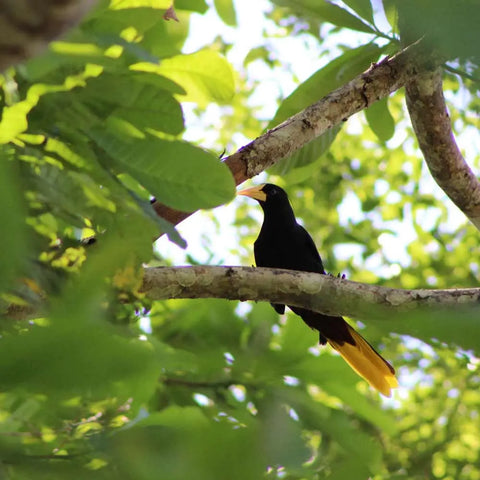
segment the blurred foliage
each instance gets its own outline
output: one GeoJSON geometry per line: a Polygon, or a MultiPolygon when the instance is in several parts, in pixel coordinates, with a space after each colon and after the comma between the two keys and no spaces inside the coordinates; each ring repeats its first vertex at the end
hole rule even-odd
{"type": "MultiPolygon", "coordinates": [[[[317,345],[317,335],[294,316],[279,317],[268,304],[241,305],[219,300],[149,302],[139,294],[142,264],[171,264],[173,260],[152,249],[152,239],[164,231],[178,244],[185,245],[178,232],[151,212],[151,195],[174,207],[190,210],[210,208],[231,201],[234,191],[231,175],[217,159],[224,149],[232,151],[354,77],[383,54],[396,52],[400,43],[426,34],[449,55],[445,89],[460,144],[471,145],[468,161],[477,167],[479,101],[476,95],[478,1],[447,2],[404,2],[399,16],[396,1],[346,0],[342,2],[274,0],[266,14],[262,40],[244,55],[235,72],[227,59],[235,47],[227,34],[184,54],[192,12],[206,16],[214,10],[230,29],[241,24],[233,0],[176,0],[177,22],[162,19],[169,1],[105,0],[68,37],[53,43],[48,52],[0,76],[0,201],[1,306],[30,305],[39,313],[28,321],[2,315],[0,338],[0,477],[8,479],[253,479],[480,479],[480,377],[478,312],[472,311],[366,321],[366,335],[398,369],[401,386],[392,400],[382,400],[336,355],[317,345]],[[318,50],[320,60],[303,83],[283,64],[282,45],[296,38],[318,50]],[[278,84],[278,111],[267,118],[254,95],[264,84],[263,74],[298,85],[285,94],[278,84]]],[[[479,269],[478,232],[458,213],[432,181],[418,151],[399,91],[272,168],[269,178],[287,189],[298,216],[316,239],[328,270],[355,280],[402,288],[476,286],[479,269]]],[[[236,201],[238,240],[231,248],[243,264],[252,264],[252,243],[258,232],[259,207],[236,201]]],[[[204,219],[220,232],[226,227],[220,219],[204,213],[204,219]]],[[[208,258],[215,259],[215,241],[204,237],[208,258]]],[[[186,250],[190,263],[196,263],[196,249],[186,250]]]]}
{"type": "Polygon", "coordinates": [[[457,58],[470,59],[478,64],[480,60],[478,49],[474,46],[477,40],[476,27],[480,20],[480,2],[476,0],[460,0],[453,2],[446,0],[408,0],[395,2],[398,9],[398,20],[401,34],[405,41],[414,41],[423,36],[432,46],[440,51],[448,58],[457,58]]]}

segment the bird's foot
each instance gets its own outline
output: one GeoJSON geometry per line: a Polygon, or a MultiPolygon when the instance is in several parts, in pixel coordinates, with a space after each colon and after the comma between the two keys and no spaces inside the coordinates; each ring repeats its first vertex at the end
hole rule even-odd
{"type": "Polygon", "coordinates": [[[335,275],[331,273],[327,273],[327,275],[333,277],[337,278],[346,279],[346,275],[341,273],[339,273],[336,275],[335,275]]]}

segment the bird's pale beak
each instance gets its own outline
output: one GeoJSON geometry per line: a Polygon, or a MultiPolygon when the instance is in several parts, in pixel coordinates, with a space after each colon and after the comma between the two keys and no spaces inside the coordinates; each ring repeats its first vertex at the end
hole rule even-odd
{"type": "Polygon", "coordinates": [[[259,201],[266,201],[267,197],[266,193],[262,190],[265,184],[261,184],[263,185],[260,185],[245,189],[237,192],[237,195],[243,195],[255,199],[259,201]]]}

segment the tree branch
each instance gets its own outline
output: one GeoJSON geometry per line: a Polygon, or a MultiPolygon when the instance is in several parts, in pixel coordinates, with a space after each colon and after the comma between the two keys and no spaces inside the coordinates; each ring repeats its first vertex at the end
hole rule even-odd
{"type": "Polygon", "coordinates": [[[431,72],[424,72],[409,80],[406,86],[406,100],[412,123],[421,149],[432,176],[437,183],[454,203],[480,231],[480,183],[465,161],[455,141],[448,112],[443,95],[441,69],[431,72]]]}
{"type": "Polygon", "coordinates": [[[96,2],[96,0],[44,0],[40,2],[36,0],[0,0],[0,73],[10,66],[12,66],[38,54],[45,49],[50,41],[61,35],[78,23],[88,11],[96,2]]]}
{"type": "MultiPolygon", "coordinates": [[[[422,43],[417,42],[390,58],[388,57],[380,62],[371,66],[368,70],[342,86],[245,146],[232,155],[223,160],[230,169],[237,185],[257,175],[281,159],[290,155],[331,128],[345,121],[351,116],[402,87],[421,70],[435,68],[434,59],[425,53],[422,43]]],[[[192,213],[181,212],[156,202],[152,205],[158,215],[173,224],[178,224],[192,213]]]]}
{"type": "Polygon", "coordinates": [[[477,306],[480,299],[480,288],[437,290],[420,289],[416,290],[397,289],[359,283],[331,276],[312,273],[278,269],[247,267],[196,266],[192,267],[161,267],[145,269],[144,282],[141,290],[149,299],[156,300],[187,298],[220,298],[244,301],[265,301],[302,307],[325,314],[349,316],[359,318],[385,318],[397,313],[425,309],[443,309],[457,307],[477,306]]]}
{"type": "MultiPolygon", "coordinates": [[[[296,306],[331,315],[341,315],[357,318],[382,319],[404,312],[445,310],[451,308],[477,307],[480,301],[480,288],[471,288],[436,290],[426,289],[408,290],[383,287],[355,282],[327,275],[288,270],[267,268],[219,266],[191,266],[187,267],[158,267],[145,269],[143,283],[139,291],[151,300],[214,298],[242,301],[262,301],[296,306]]],[[[3,312],[6,317],[15,320],[22,320],[49,314],[39,305],[34,307],[11,305],[3,312]]]]}

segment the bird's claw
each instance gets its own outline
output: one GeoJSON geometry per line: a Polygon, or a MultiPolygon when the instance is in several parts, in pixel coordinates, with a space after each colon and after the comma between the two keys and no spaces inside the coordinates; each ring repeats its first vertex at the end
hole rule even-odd
{"type": "Polygon", "coordinates": [[[327,273],[327,275],[333,277],[337,278],[346,279],[346,275],[341,273],[339,273],[336,275],[335,275],[331,273],[327,273]]]}

